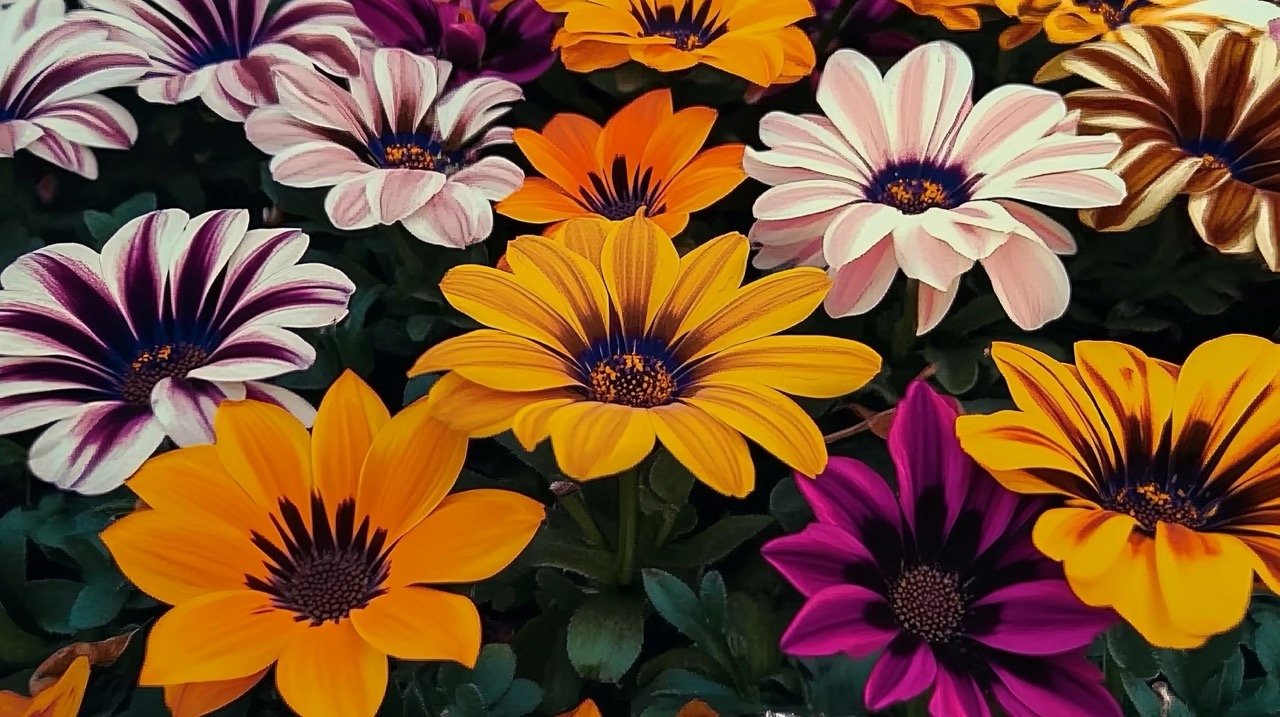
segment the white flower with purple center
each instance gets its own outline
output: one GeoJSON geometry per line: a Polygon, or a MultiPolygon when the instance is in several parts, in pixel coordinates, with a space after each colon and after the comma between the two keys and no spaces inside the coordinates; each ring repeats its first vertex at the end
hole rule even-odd
{"type": "Polygon", "coordinates": [[[64,0],[20,0],[0,9],[0,157],[11,157],[23,149],[65,169],[94,180],[99,169],[92,148],[128,149],[137,137],[137,125],[126,109],[98,92],[134,82],[144,73],[148,62],[142,54],[122,43],[108,41],[108,30],[66,17],[64,0]]]}
{"type": "Polygon", "coordinates": [[[213,112],[230,121],[242,122],[255,107],[275,103],[271,70],[282,65],[317,67],[331,74],[346,76],[356,73],[358,50],[354,39],[369,37],[348,0],[182,0],[83,0],[87,16],[113,29],[113,35],[149,55],[150,67],[137,86],[140,97],[153,103],[176,104],[200,97],[213,112]]]}
{"type": "Polygon", "coordinates": [[[247,210],[214,211],[192,218],[180,210],[162,210],[141,216],[122,227],[98,252],[80,244],[55,244],[24,255],[0,274],[0,433],[16,433],[52,423],[32,444],[28,463],[37,477],[78,493],[99,494],[120,486],[155,450],[166,436],[180,446],[212,442],[213,413],[221,400],[249,398],[277,403],[309,423],[315,412],[301,397],[262,380],[311,366],[316,351],[290,328],[329,326],[344,317],[354,286],[344,274],[326,265],[297,263],[307,248],[308,236],[295,229],[249,229],[247,210]]]}

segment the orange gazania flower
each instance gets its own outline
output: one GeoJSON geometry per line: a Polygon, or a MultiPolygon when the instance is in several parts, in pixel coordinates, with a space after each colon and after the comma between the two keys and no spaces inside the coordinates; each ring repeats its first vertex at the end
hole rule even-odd
{"type": "Polygon", "coordinates": [[[76,658],[56,683],[31,697],[25,697],[9,691],[0,691],[0,717],[77,717],[83,700],[90,670],[88,657],[81,656],[76,658]]]}
{"type": "Polygon", "coordinates": [[[633,60],[663,72],[673,72],[704,64],[738,76],[758,86],[789,83],[809,75],[816,62],[814,49],[806,33],[794,24],[815,15],[813,7],[807,0],[537,0],[548,11],[568,14],[553,43],[568,70],[584,72],[614,67],[633,60]]]}
{"type": "Polygon", "coordinates": [[[522,187],[497,205],[496,211],[520,221],[543,225],[582,216],[617,221],[631,217],[640,209],[670,235],[685,229],[690,213],[707,207],[733,190],[746,176],[741,166],[744,147],[740,144],[721,145],[700,152],[716,118],[716,110],[697,106],[674,112],[670,90],[647,92],[616,113],[603,128],[584,116],[565,113],[554,116],[541,132],[517,128],[514,140],[533,166],[547,178],[527,177],[522,187]]]}
{"type": "Polygon", "coordinates": [[[991,352],[1018,408],[984,416],[960,416],[956,429],[963,448],[1013,492],[1059,496],[1063,503],[1039,515],[1032,535],[1037,548],[1062,564],[1070,587],[1087,605],[1113,608],[1154,646],[1191,649],[1243,620],[1257,576],[1273,591],[1280,591],[1280,392],[1280,346],[1259,337],[1231,334],[1195,348],[1181,368],[1152,358],[1127,345],[1102,340],[1076,343],[1074,364],[1066,364],[1022,345],[996,343],[991,352]]]}
{"type": "Polygon", "coordinates": [[[980,8],[991,7],[996,0],[896,0],[918,15],[934,17],[948,29],[968,31],[980,29],[981,25],[980,8]]]}
{"type": "Polygon", "coordinates": [[[481,489],[449,495],[464,461],[467,437],[440,424],[421,401],[392,417],[371,389],[349,371],[330,388],[319,408],[312,435],[284,409],[256,401],[223,402],[215,416],[215,444],[178,449],[148,461],[127,484],[149,506],[112,524],[101,537],[127,578],[152,597],[174,606],[156,622],[150,633],[139,683],[165,686],[168,706],[178,716],[206,714],[245,693],[274,665],[277,689],[291,709],[304,717],[372,717],[387,689],[388,656],[414,660],[449,660],[473,666],[480,648],[480,617],[469,597],[430,586],[486,580],[510,563],[532,538],[544,515],[543,505],[513,492],[481,489]]]}
{"type": "MultiPolygon", "coordinates": [[[[1150,25],[1204,34],[1220,27],[1230,26],[1241,30],[1251,26],[1247,23],[1223,17],[1218,12],[1227,5],[1219,0],[994,0],[1001,11],[1021,22],[1001,33],[999,40],[1000,46],[1005,49],[1015,47],[1031,39],[1043,29],[1051,42],[1059,44],[1077,44],[1101,37],[1106,40],[1120,39],[1116,31],[1122,27],[1150,25]]],[[[1245,6],[1254,0],[1232,0],[1245,6]]]]}

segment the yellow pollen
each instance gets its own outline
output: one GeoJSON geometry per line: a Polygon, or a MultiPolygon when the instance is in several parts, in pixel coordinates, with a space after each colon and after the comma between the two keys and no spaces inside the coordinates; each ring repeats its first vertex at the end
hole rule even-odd
{"type": "Polygon", "coordinates": [[[1227,169],[1227,164],[1220,158],[1211,154],[1206,153],[1201,156],[1202,163],[1206,168],[1219,169],[1227,169]]]}
{"type": "Polygon", "coordinates": [[[929,208],[936,207],[947,207],[950,203],[950,199],[946,190],[941,184],[935,181],[924,179],[898,179],[888,184],[884,190],[887,201],[906,213],[921,213],[929,208]]]}
{"type": "Polygon", "coordinates": [[[635,353],[626,353],[614,355],[599,361],[592,367],[588,375],[588,390],[593,400],[635,407],[649,408],[670,403],[677,391],[676,381],[662,360],[635,353]]]}
{"type": "Polygon", "coordinates": [[[437,157],[414,144],[391,144],[384,149],[384,165],[392,167],[409,169],[434,170],[437,165],[437,157]]]}
{"type": "Polygon", "coordinates": [[[1136,486],[1122,488],[1108,503],[1106,507],[1117,512],[1127,514],[1136,519],[1144,532],[1153,533],[1158,522],[1174,523],[1193,528],[1201,527],[1209,515],[1201,512],[1184,489],[1178,489],[1170,493],[1154,483],[1146,483],[1136,486]]]}

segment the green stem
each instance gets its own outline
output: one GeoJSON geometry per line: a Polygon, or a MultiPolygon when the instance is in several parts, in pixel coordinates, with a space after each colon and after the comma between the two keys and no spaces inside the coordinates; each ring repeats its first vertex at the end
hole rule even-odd
{"type": "Polygon", "coordinates": [[[591,545],[604,546],[607,541],[590,515],[583,496],[580,490],[576,490],[561,498],[561,504],[579,527],[586,542],[591,545]]]}
{"type": "Polygon", "coordinates": [[[637,546],[639,507],[639,487],[641,471],[638,467],[618,476],[619,503],[618,524],[618,538],[616,546],[616,569],[617,583],[624,586],[630,584],[634,577],[637,546]]]}
{"type": "Polygon", "coordinates": [[[1123,685],[1122,669],[1108,651],[1104,650],[1102,658],[1103,665],[1104,679],[1107,688],[1121,705],[1128,704],[1129,699],[1123,685]]]}
{"type": "Polygon", "coordinates": [[[928,717],[929,713],[928,708],[928,700],[927,693],[911,700],[904,705],[904,713],[905,717],[928,717]]]}
{"type": "Polygon", "coordinates": [[[828,55],[828,49],[833,43],[840,28],[847,19],[858,0],[842,0],[841,4],[835,10],[820,31],[815,47],[819,61],[828,55]]]}
{"type": "Polygon", "coordinates": [[[904,297],[902,314],[896,324],[892,340],[891,351],[892,356],[898,359],[904,358],[916,339],[917,316],[919,295],[919,285],[917,279],[907,279],[904,297]]]}

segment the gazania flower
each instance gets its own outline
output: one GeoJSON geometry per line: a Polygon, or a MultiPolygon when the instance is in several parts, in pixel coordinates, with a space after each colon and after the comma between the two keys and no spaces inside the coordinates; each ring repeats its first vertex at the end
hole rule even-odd
{"type": "Polygon", "coordinates": [[[758,86],[792,83],[811,73],[816,59],[812,43],[796,23],[814,15],[813,6],[806,0],[691,0],[679,2],[672,0],[538,0],[547,11],[566,14],[563,29],[557,34],[552,48],[560,49],[563,64],[572,71],[585,72],[614,67],[633,60],[662,72],[681,71],[703,64],[740,77],[758,86]]]}
{"type": "Polygon", "coordinates": [[[416,238],[432,244],[460,248],[485,239],[493,229],[492,202],[509,196],[523,182],[524,174],[511,160],[485,154],[494,145],[510,142],[511,129],[492,125],[522,94],[518,85],[495,78],[478,78],[444,93],[451,65],[399,49],[382,49],[362,54],[360,72],[348,91],[317,72],[294,67],[277,70],[280,105],[257,110],[245,126],[249,140],[273,158],[269,166],[274,179],[284,185],[300,187],[332,187],[325,200],[326,212],[336,228],[350,230],[399,223],[416,238]]]}
{"type": "Polygon", "coordinates": [[[411,369],[411,375],[447,370],[428,398],[448,422],[475,435],[493,435],[509,429],[527,450],[549,437],[561,470],[580,481],[615,474],[635,466],[652,451],[656,438],[701,480],[722,493],[742,497],[754,488],[754,470],[743,433],[799,472],[814,476],[826,464],[826,447],[812,419],[782,393],[818,397],[840,396],[862,386],[879,371],[880,358],[862,343],[822,336],[771,336],[807,318],[829,286],[824,273],[813,269],[785,270],[740,288],[749,245],[741,234],[724,234],[680,258],[668,236],[655,224],[638,216],[608,229],[597,221],[573,222],[564,242],[529,235],[508,244],[509,272],[478,265],[457,266],[445,275],[440,288],[453,307],[488,327],[443,342],[429,349],[411,369]]]}
{"type": "Polygon", "coordinates": [[[973,31],[981,27],[981,9],[989,7],[1000,0],[896,0],[918,15],[934,17],[949,30],[973,31]]]}
{"type": "Polygon", "coordinates": [[[1020,24],[1002,31],[999,41],[1002,48],[1009,49],[1030,40],[1043,29],[1051,42],[1062,44],[1078,44],[1100,37],[1107,40],[1120,40],[1117,29],[1136,26],[1156,26],[1196,33],[1207,33],[1222,26],[1240,30],[1263,27],[1267,19],[1276,15],[1275,6],[1262,0],[996,0],[996,5],[1006,14],[1019,20],[1020,24]]]}
{"type": "Polygon", "coordinates": [[[509,564],[530,541],[545,515],[541,504],[513,492],[482,489],[448,495],[464,462],[467,437],[444,427],[420,403],[391,418],[376,394],[348,371],[325,394],[311,436],[298,420],[277,407],[254,401],[227,402],[217,411],[215,444],[168,452],[146,463],[128,485],[149,506],[110,525],[101,537],[127,578],[153,598],[174,606],[153,625],[139,682],[165,686],[171,708],[191,700],[211,711],[251,687],[274,664],[276,686],[290,708],[303,716],[372,717],[381,703],[387,684],[387,656],[415,660],[450,660],[473,666],[480,648],[480,618],[470,598],[429,586],[487,579],[509,564]]]}
{"type": "Polygon", "coordinates": [[[357,50],[352,33],[360,36],[366,32],[353,13],[349,0],[289,0],[280,3],[269,0],[83,0],[84,6],[93,10],[85,15],[113,29],[113,36],[144,52],[150,59],[150,67],[138,86],[140,96],[151,103],[176,104],[198,97],[215,113],[230,121],[242,122],[253,108],[272,103],[277,99],[271,79],[272,69],[286,65],[316,66],[331,74],[350,76],[357,70],[357,50]]]}
{"type": "Polygon", "coordinates": [[[751,239],[764,247],[755,262],[762,268],[789,262],[830,266],[834,284],[825,306],[832,317],[866,313],[884,297],[899,269],[920,282],[917,333],[934,328],[952,304],[961,275],[981,262],[1003,307],[1018,326],[1031,330],[1063,314],[1069,300],[1068,277],[1056,254],[1074,253],[1075,243],[1068,230],[1023,201],[1061,207],[1096,207],[1117,204],[1124,196],[1120,178],[1105,167],[1121,146],[1114,136],[1076,137],[1074,120],[1057,94],[1019,84],[999,87],[974,104],[971,99],[973,74],[969,59],[952,43],[933,42],[913,50],[883,77],[866,55],[846,50],[835,53],[827,63],[816,96],[825,116],[771,112],[761,121],[761,137],[770,150],[747,150],[743,165],[750,176],[773,186],[756,200],[751,239]]]}
{"type": "Polygon", "coordinates": [[[298,264],[309,238],[295,229],[248,230],[248,214],[245,210],[209,212],[190,220],[181,210],[162,210],[131,220],[106,242],[100,254],[80,244],[54,244],[22,256],[0,275],[0,433],[14,433],[53,423],[30,447],[29,465],[34,475],[65,489],[93,495],[117,488],[167,437],[183,446],[211,441],[213,413],[219,401],[249,397],[277,403],[305,418],[314,412],[301,398],[262,380],[312,365],[316,351],[288,328],[327,326],[344,317],[354,286],[341,272],[321,264],[298,264]]]}
{"type": "Polygon", "coordinates": [[[817,480],[796,479],[817,520],[799,533],[766,543],[762,553],[807,599],[780,640],[784,653],[804,657],[845,653],[859,658],[882,650],[866,682],[863,699],[873,713],[930,691],[928,712],[935,717],[991,717],[987,696],[1009,717],[1119,717],[1122,711],[1100,683],[1101,673],[1086,660],[1084,650],[1115,618],[1110,612],[1086,607],[1072,594],[1058,566],[1034,550],[1030,528],[1043,504],[1003,489],[964,455],[954,436],[955,406],[921,382],[915,382],[899,405],[887,440],[897,475],[898,496],[869,466],[852,459],[834,457],[817,480]]]}
{"type": "Polygon", "coordinates": [[[1222,30],[1197,41],[1180,32],[1152,27],[1120,30],[1122,42],[1094,44],[1071,50],[1042,72],[1040,79],[1056,79],[1072,72],[1103,86],[1069,93],[1068,104],[1082,111],[1082,132],[1117,131],[1125,146],[1112,165],[1125,181],[1127,194],[1118,206],[1081,212],[1085,224],[1106,231],[1124,231],[1152,221],[1177,194],[1188,194],[1190,218],[1202,239],[1225,253],[1260,252],[1272,270],[1280,271],[1280,171],[1274,158],[1280,150],[1280,134],[1274,133],[1280,86],[1271,81],[1280,70],[1280,55],[1274,42],[1222,30]]]}
{"type": "Polygon", "coordinates": [[[74,659],[60,678],[51,686],[31,697],[25,697],[9,691],[0,691],[0,714],[4,717],[75,717],[79,714],[90,672],[89,659],[83,655],[74,659]]]}
{"type": "Polygon", "coordinates": [[[453,63],[453,83],[464,82],[479,75],[496,76],[518,83],[530,82],[542,74],[554,62],[555,54],[551,49],[555,17],[541,8],[535,0],[511,0],[498,9],[484,0],[351,0],[355,12],[382,46],[403,48],[420,55],[430,55],[453,63]]]}
{"type": "Polygon", "coordinates": [[[584,116],[564,113],[554,116],[540,133],[525,129],[515,129],[514,140],[531,164],[547,178],[528,177],[521,188],[496,206],[499,212],[520,221],[538,224],[557,222],[577,217],[596,217],[615,222],[629,218],[640,209],[672,236],[685,229],[690,213],[706,208],[729,193],[746,178],[741,168],[743,148],[740,144],[721,145],[700,152],[718,114],[710,108],[692,107],[673,113],[671,92],[664,89],[645,93],[618,112],[602,128],[584,116]]]}
{"type": "Polygon", "coordinates": [[[1075,365],[1063,364],[1030,348],[998,342],[991,351],[1019,410],[959,418],[957,428],[963,448],[1012,491],[1063,495],[1066,505],[1046,511],[1035,525],[1035,543],[1045,554],[1063,563],[1068,582],[1087,604],[1112,607],[1154,645],[1173,648],[1194,647],[1242,621],[1257,572],[1269,589],[1280,592],[1280,526],[1275,505],[1280,483],[1275,467],[1280,430],[1271,413],[1280,393],[1280,347],[1253,336],[1232,335],[1210,341],[1193,351],[1181,369],[1114,342],[1077,342],[1075,365]]]}
{"type": "Polygon", "coordinates": [[[24,149],[51,163],[91,179],[97,178],[98,166],[92,148],[128,149],[137,137],[137,125],[126,109],[98,92],[132,82],[142,75],[147,65],[146,58],[123,43],[107,41],[108,32],[89,23],[64,18],[64,0],[21,0],[0,10],[0,158],[9,157],[24,149]]]}

